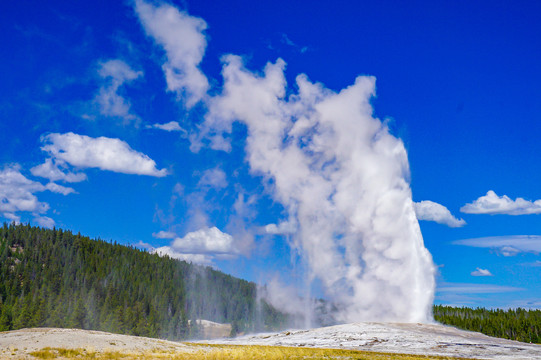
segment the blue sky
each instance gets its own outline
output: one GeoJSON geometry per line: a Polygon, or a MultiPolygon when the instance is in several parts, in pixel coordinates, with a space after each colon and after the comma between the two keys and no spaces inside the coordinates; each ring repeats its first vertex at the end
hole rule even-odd
{"type": "MultiPolygon", "coordinates": [[[[411,191],[424,241],[437,266],[435,303],[491,307],[541,307],[541,226],[540,155],[541,111],[541,27],[538,21],[541,5],[534,1],[430,1],[395,2],[265,1],[196,1],[173,2],[4,2],[0,7],[0,24],[2,44],[0,98],[0,220],[66,228],[90,236],[129,244],[214,266],[236,276],[264,283],[275,276],[300,287],[304,280],[299,269],[305,265],[291,248],[296,227],[290,204],[278,190],[280,179],[267,175],[264,160],[249,157],[258,152],[250,147],[251,125],[225,118],[250,114],[249,96],[228,99],[222,71],[230,70],[232,88],[243,74],[256,92],[287,82],[282,99],[297,94],[296,76],[304,73],[310,82],[323,84],[322,96],[351,86],[360,74],[375,78],[375,96],[370,98],[373,114],[393,136],[401,139],[408,153],[411,191]],[[174,9],[169,18],[160,9],[174,9]]],[[[313,292],[324,297],[325,293],[315,280],[313,292]]],[[[266,116],[276,108],[261,111],[266,116]]]]}

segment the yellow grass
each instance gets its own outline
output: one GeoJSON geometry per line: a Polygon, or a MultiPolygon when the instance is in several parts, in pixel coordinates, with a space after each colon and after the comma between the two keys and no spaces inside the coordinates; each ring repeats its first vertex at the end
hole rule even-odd
{"type": "Polygon", "coordinates": [[[227,360],[231,359],[246,360],[253,360],[268,359],[272,360],[291,359],[307,359],[337,359],[344,360],[348,359],[365,360],[431,360],[458,359],[453,357],[424,356],[400,354],[379,353],[351,350],[307,348],[297,347],[263,346],[217,345],[187,344],[191,346],[185,352],[160,350],[135,353],[112,351],[97,352],[80,349],[47,348],[28,353],[36,359],[89,359],[102,360],[113,359],[118,360],[141,359],[208,360],[227,360]]]}

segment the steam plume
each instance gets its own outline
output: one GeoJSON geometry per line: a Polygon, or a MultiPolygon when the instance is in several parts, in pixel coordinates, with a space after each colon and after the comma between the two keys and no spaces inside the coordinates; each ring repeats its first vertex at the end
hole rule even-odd
{"type": "Polygon", "coordinates": [[[353,85],[336,93],[319,84],[310,82],[304,74],[297,77],[298,93],[286,96],[287,85],[284,75],[285,62],[280,59],[266,66],[262,76],[247,70],[240,57],[231,55],[224,57],[222,94],[207,96],[208,80],[198,67],[207,44],[204,34],[206,23],[166,4],[155,6],[143,0],[136,0],[135,10],[146,32],[165,50],[167,59],[163,66],[169,89],[185,95],[189,108],[203,98],[209,108],[199,134],[190,136],[193,151],[197,151],[205,138],[211,148],[230,151],[231,145],[223,133],[232,133],[232,122],[239,121],[247,127],[246,154],[252,173],[266,177],[273,197],[286,208],[288,216],[279,223],[285,225],[266,228],[270,232],[287,232],[292,251],[300,257],[301,268],[307,268],[307,290],[312,280],[319,279],[329,299],[340,309],[337,320],[346,322],[372,320],[418,322],[429,322],[434,290],[434,268],[430,254],[425,248],[415,213],[408,181],[409,167],[406,152],[402,142],[390,134],[387,126],[374,116],[370,100],[376,91],[374,77],[359,76],[353,85]]]}
{"type": "Polygon", "coordinates": [[[233,121],[240,121],[247,126],[246,152],[251,171],[268,179],[274,196],[287,210],[289,218],[283,220],[298,227],[291,237],[291,246],[308,266],[307,282],[319,278],[327,295],[339,308],[338,320],[347,322],[375,320],[379,321],[430,322],[434,287],[434,268],[430,254],[425,248],[415,213],[408,181],[409,169],[406,151],[402,142],[390,134],[387,126],[374,116],[370,100],[375,92],[375,78],[359,76],[354,84],[337,93],[311,82],[302,74],[296,78],[298,93],[286,97],[285,63],[280,59],[266,66],[261,76],[247,70],[239,56],[225,56],[223,71],[224,82],[222,94],[210,99],[204,132],[215,149],[229,149],[222,133],[230,132],[233,121]]]}

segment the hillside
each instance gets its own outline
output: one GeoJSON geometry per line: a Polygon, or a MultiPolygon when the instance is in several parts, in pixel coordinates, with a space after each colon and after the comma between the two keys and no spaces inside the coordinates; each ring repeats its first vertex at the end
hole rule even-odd
{"type": "Polygon", "coordinates": [[[0,331],[19,329],[27,327],[55,327],[99,330],[118,333],[176,340],[201,337],[202,329],[198,326],[189,326],[190,320],[203,319],[215,322],[232,324],[233,332],[252,330],[269,330],[274,329],[285,323],[286,317],[265,303],[256,304],[256,285],[209,268],[149,253],[135,248],[90,238],[59,229],[45,229],[28,225],[4,225],[0,230],[0,331]]]}

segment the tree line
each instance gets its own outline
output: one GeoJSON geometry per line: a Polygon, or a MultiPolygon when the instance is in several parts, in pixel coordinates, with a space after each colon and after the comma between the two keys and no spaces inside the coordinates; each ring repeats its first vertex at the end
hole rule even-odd
{"type": "MultiPolygon", "coordinates": [[[[130,246],[90,238],[59,229],[45,229],[28,225],[3,224],[0,228],[0,331],[13,330],[28,327],[55,327],[88,329],[143,336],[180,340],[201,337],[201,330],[194,320],[201,319],[232,324],[232,334],[249,331],[273,331],[290,325],[296,319],[277,310],[263,300],[258,300],[256,284],[236,278],[213,269],[149,253],[130,246]]],[[[541,310],[512,309],[508,310],[458,307],[435,305],[433,311],[435,320],[441,323],[498,337],[526,342],[541,343],[541,310]]]]}
{"type": "Polygon", "coordinates": [[[541,343],[541,310],[528,310],[520,308],[503,310],[501,309],[490,309],[478,308],[474,309],[465,307],[453,307],[441,305],[435,305],[433,311],[435,320],[443,324],[454,326],[462,329],[479,332],[490,336],[531,343],[541,343]]]}
{"type": "Polygon", "coordinates": [[[28,327],[55,327],[88,329],[135,335],[179,340],[200,337],[200,330],[195,319],[203,319],[223,323],[231,323],[235,332],[262,330],[268,331],[284,326],[289,318],[263,301],[258,302],[256,284],[236,278],[213,269],[146,252],[133,247],[90,238],[59,229],[45,229],[28,225],[4,224],[0,229],[0,332],[28,327]]]}

